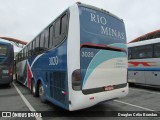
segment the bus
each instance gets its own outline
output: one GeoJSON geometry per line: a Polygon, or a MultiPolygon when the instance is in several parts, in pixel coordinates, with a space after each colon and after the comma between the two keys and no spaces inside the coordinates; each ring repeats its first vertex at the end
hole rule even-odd
{"type": "Polygon", "coordinates": [[[0,85],[4,84],[6,85],[10,85],[10,84],[13,80],[13,68],[14,56],[14,52],[13,45],[9,43],[0,41],[0,85]]]}
{"type": "Polygon", "coordinates": [[[144,86],[160,87],[160,50],[160,38],[153,38],[155,39],[151,39],[138,42],[129,43],[128,46],[128,82],[135,84],[146,85],[144,86]]]}
{"type": "Polygon", "coordinates": [[[127,67],[128,63],[127,58],[127,51],[126,36],[124,24],[123,20],[110,13],[106,11],[93,6],[88,5],[80,3],[76,3],[71,6],[60,15],[43,30],[29,43],[19,52],[16,58],[16,66],[17,70],[16,75],[17,80],[19,81],[30,89],[34,96],[39,96],[42,102],[48,101],[67,110],[72,111],[81,109],[89,107],[102,102],[122,97],[127,95],[128,91],[127,74],[127,67]]]}

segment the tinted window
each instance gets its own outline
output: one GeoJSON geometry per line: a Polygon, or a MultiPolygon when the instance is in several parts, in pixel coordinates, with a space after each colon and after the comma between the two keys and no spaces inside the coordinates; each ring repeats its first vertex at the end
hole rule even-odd
{"type": "Polygon", "coordinates": [[[24,57],[24,48],[22,51],[22,60],[24,57]]]}
{"type": "Polygon", "coordinates": [[[28,57],[28,44],[26,47],[26,57],[28,57]]]}
{"type": "Polygon", "coordinates": [[[18,53],[18,61],[19,59],[19,54],[21,53],[18,53]]]}
{"type": "Polygon", "coordinates": [[[31,42],[28,46],[28,56],[32,56],[31,55],[32,51],[31,53],[32,48],[32,44],[31,42]]]}
{"type": "Polygon", "coordinates": [[[128,59],[131,59],[131,48],[128,48],[128,59]]]}
{"type": "MultiPolygon", "coordinates": [[[[67,31],[67,15],[66,13],[64,14],[56,20],[55,20],[53,24],[51,25],[41,33],[41,35],[34,40],[24,48],[26,50],[23,50],[23,57],[27,57],[30,56],[35,53],[37,54],[40,51],[47,50],[45,49],[51,48],[55,46],[59,45],[66,35],[67,31]]],[[[21,57],[21,54],[18,55],[21,57]]]]}
{"type": "Polygon", "coordinates": [[[40,39],[40,51],[44,50],[44,37],[45,37],[44,33],[42,33],[40,39]]]}
{"type": "Polygon", "coordinates": [[[50,49],[53,45],[53,27],[54,29],[53,25],[49,27],[49,47],[50,49]]]}
{"type": "Polygon", "coordinates": [[[35,52],[38,52],[39,50],[39,37],[37,37],[35,43],[35,52]]]}
{"type": "Polygon", "coordinates": [[[55,46],[59,45],[64,38],[65,38],[67,31],[67,15],[66,14],[64,15],[58,19],[55,25],[55,35],[54,46],[55,46]]]}
{"type": "Polygon", "coordinates": [[[21,60],[21,50],[19,53],[19,60],[21,60]]]}
{"type": "Polygon", "coordinates": [[[6,56],[7,54],[7,46],[3,45],[0,45],[0,55],[6,56]]]}
{"type": "Polygon", "coordinates": [[[60,34],[60,20],[59,18],[56,22],[55,27],[55,38],[57,38],[60,34]]]}
{"type": "Polygon", "coordinates": [[[48,43],[49,45],[48,40],[48,30],[49,29],[45,30],[45,48],[48,49],[48,43]]]}
{"type": "Polygon", "coordinates": [[[67,29],[67,15],[64,15],[61,19],[61,34],[65,34],[67,29]]]}
{"type": "Polygon", "coordinates": [[[138,47],[133,47],[132,50],[132,58],[134,59],[139,58],[138,47]]]}
{"type": "Polygon", "coordinates": [[[134,47],[132,49],[132,58],[135,59],[149,58],[151,58],[153,55],[152,49],[152,45],[144,45],[146,46],[142,46],[134,47]]]}
{"type": "Polygon", "coordinates": [[[160,57],[160,43],[156,44],[154,46],[154,57],[160,57]]]}
{"type": "Polygon", "coordinates": [[[32,54],[34,54],[35,46],[35,40],[33,40],[32,43],[32,54]]]}
{"type": "Polygon", "coordinates": [[[26,46],[24,49],[24,58],[26,58],[26,46]]]}

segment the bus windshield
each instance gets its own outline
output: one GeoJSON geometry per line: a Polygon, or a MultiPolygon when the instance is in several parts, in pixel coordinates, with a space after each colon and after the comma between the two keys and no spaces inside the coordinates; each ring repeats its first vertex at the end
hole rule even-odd
{"type": "Polygon", "coordinates": [[[0,45],[0,65],[2,63],[7,55],[7,46],[5,45],[0,45]]]}
{"type": "Polygon", "coordinates": [[[118,18],[111,15],[106,12],[89,8],[80,6],[79,9],[80,20],[81,28],[80,26],[81,40],[81,44],[84,44],[85,41],[85,43],[100,44],[107,45],[117,43],[126,43],[126,38],[125,29],[123,21],[118,18]]]}
{"type": "Polygon", "coordinates": [[[5,45],[0,45],[0,56],[7,56],[7,46],[5,45]]]}

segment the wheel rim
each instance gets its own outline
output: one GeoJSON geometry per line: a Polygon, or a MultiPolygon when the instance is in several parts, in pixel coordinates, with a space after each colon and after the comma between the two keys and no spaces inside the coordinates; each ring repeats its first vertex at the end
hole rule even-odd
{"type": "Polygon", "coordinates": [[[33,92],[34,94],[36,90],[34,82],[33,83],[33,92]]]}
{"type": "Polygon", "coordinates": [[[44,90],[42,84],[40,84],[39,89],[39,95],[42,96],[43,96],[44,92],[44,90]]]}

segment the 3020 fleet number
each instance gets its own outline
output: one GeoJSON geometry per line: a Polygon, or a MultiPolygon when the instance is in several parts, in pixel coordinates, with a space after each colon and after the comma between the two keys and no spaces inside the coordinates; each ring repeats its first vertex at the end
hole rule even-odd
{"type": "Polygon", "coordinates": [[[56,56],[54,57],[50,57],[49,60],[49,65],[58,65],[58,57],[56,56]]]}
{"type": "Polygon", "coordinates": [[[94,53],[92,52],[82,52],[82,57],[94,57],[94,53]]]}

